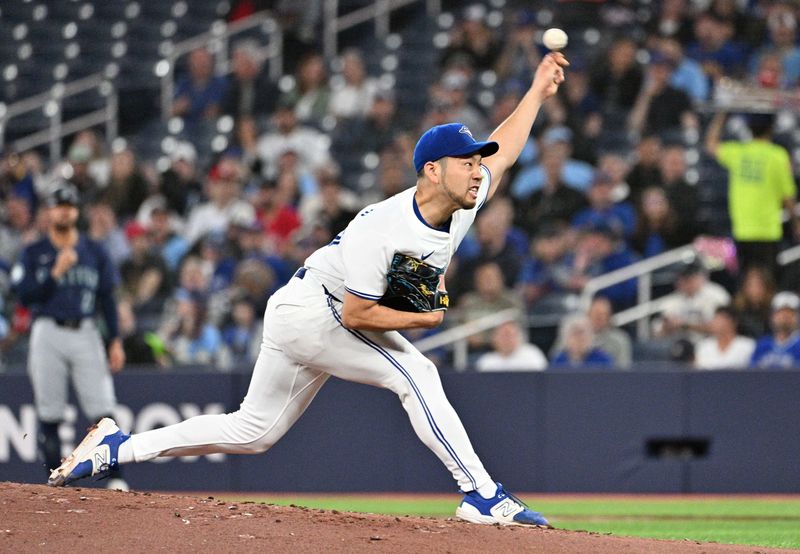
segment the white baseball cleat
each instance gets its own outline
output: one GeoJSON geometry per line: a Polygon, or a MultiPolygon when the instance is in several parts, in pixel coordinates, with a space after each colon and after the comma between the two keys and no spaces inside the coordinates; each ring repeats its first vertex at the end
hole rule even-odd
{"type": "Polygon", "coordinates": [[[122,433],[114,421],[108,418],[104,418],[90,428],[88,434],[60,466],[52,471],[48,480],[48,486],[63,486],[79,479],[95,476],[102,479],[109,476],[110,472],[119,468],[118,457],[118,450],[120,445],[131,437],[122,433]]]}

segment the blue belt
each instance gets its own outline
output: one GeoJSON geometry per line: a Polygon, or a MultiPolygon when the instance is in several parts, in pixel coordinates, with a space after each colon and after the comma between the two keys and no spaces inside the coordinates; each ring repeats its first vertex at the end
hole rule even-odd
{"type": "MultiPolygon", "coordinates": [[[[292,276],[301,280],[303,279],[308,271],[308,267],[301,267],[295,272],[296,273],[292,276]]],[[[340,303],[342,301],[337,298],[331,294],[325,286],[321,284],[322,287],[326,295],[340,303]]]]}

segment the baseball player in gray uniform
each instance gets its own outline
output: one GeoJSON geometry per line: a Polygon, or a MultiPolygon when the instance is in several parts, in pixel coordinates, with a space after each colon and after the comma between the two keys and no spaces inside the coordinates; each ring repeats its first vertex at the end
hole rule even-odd
{"type": "Polygon", "coordinates": [[[415,147],[414,162],[418,175],[416,186],[362,210],[331,243],[312,254],[290,282],[270,298],[265,314],[262,346],[246,396],[238,411],[229,414],[199,416],[169,427],[126,436],[111,419],[102,420],[48,480],[54,487],[93,475],[102,475],[121,464],[141,462],[162,456],[202,455],[212,453],[254,453],[267,451],[292,426],[330,376],[390,389],[398,396],[418,437],[442,460],[464,494],[455,515],[472,523],[546,526],[548,521],[509,493],[489,475],[473,449],[463,425],[445,395],[435,366],[397,331],[401,329],[438,326],[449,303],[443,281],[444,271],[482,206],[493,195],[505,172],[514,164],[526,142],[542,102],[557,92],[568,63],[561,53],[545,55],[528,90],[513,113],[483,142],[476,142],[467,127],[459,123],[437,126],[424,133],[415,147]]]}
{"type": "Polygon", "coordinates": [[[25,248],[11,273],[13,287],[20,301],[31,310],[34,318],[30,338],[28,366],[39,424],[38,440],[41,454],[48,473],[61,464],[61,442],[57,430],[63,419],[68,397],[68,384],[72,382],[82,411],[90,421],[96,422],[112,413],[116,403],[111,371],[116,372],[122,369],[125,357],[118,333],[116,304],[113,295],[116,282],[116,272],[109,256],[100,244],[85,237],[77,229],[79,198],[75,188],[65,184],[54,191],[48,200],[48,235],[25,248]],[[102,314],[109,337],[108,357],[94,317],[98,311],[102,314]]]}

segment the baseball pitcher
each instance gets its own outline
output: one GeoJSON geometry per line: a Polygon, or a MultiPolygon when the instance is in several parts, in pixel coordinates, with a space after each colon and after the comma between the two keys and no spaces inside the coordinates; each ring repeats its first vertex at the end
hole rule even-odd
{"type": "Polygon", "coordinates": [[[449,304],[442,275],[481,207],[491,198],[504,174],[520,155],[542,102],[557,92],[568,63],[561,53],[551,53],[541,61],[531,86],[513,113],[483,142],[476,141],[467,127],[457,123],[434,127],[420,136],[413,157],[418,176],[416,186],[362,210],[331,243],[312,254],[290,282],[271,297],[265,312],[263,342],[248,392],[238,411],[224,415],[202,415],[172,426],[133,435],[124,435],[110,418],[101,421],[49,479],[50,485],[61,485],[92,475],[102,475],[121,464],[150,460],[160,456],[202,455],[212,453],[257,453],[267,451],[292,426],[330,376],[390,389],[397,394],[418,437],[439,457],[465,494],[456,515],[469,522],[547,526],[547,519],[527,507],[492,479],[473,449],[465,429],[444,394],[436,367],[396,331],[403,329],[438,326],[449,304]]]}

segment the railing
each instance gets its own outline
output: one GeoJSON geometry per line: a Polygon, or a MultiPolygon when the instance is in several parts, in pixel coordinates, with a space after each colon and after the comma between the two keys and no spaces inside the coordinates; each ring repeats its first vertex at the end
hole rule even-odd
{"type": "Polygon", "coordinates": [[[175,66],[178,59],[191,51],[201,47],[208,47],[215,56],[215,70],[218,75],[224,75],[230,72],[229,40],[235,35],[261,26],[264,33],[269,35],[269,43],[259,50],[259,62],[269,61],[269,72],[272,79],[277,80],[283,73],[283,30],[268,11],[261,11],[247,18],[230,23],[218,22],[213,25],[210,31],[174,44],[167,56],[156,64],[156,73],[161,77],[161,106],[162,116],[165,120],[171,116],[174,98],[175,80],[175,66]]]}
{"type": "Polygon", "coordinates": [[[494,314],[484,316],[416,342],[415,347],[422,353],[451,344],[454,344],[454,357],[453,366],[458,371],[463,371],[467,368],[468,356],[468,337],[494,328],[509,321],[513,321],[519,319],[520,311],[516,309],[507,309],[494,314]]]}
{"type": "Polygon", "coordinates": [[[780,252],[777,256],[777,261],[778,265],[784,266],[794,262],[800,259],[800,245],[797,245],[784,250],[780,252]]]}
{"type": "MultiPolygon", "coordinates": [[[[338,11],[339,4],[338,0],[325,0],[324,5],[323,20],[325,20],[323,42],[323,50],[326,58],[331,59],[338,54],[338,34],[343,31],[374,19],[376,37],[383,38],[388,36],[391,12],[397,9],[416,2],[420,0],[376,0],[372,4],[343,15],[339,16],[338,11]]],[[[441,0],[425,0],[428,14],[432,16],[438,15],[441,11],[441,0]]]]}
{"type": "Polygon", "coordinates": [[[5,134],[11,119],[22,114],[42,109],[49,121],[48,127],[14,141],[10,146],[16,151],[24,151],[49,143],[49,157],[52,164],[61,158],[61,142],[64,137],[97,125],[105,125],[108,142],[116,138],[118,130],[118,94],[112,82],[102,72],[68,83],[57,83],[47,92],[38,94],[7,106],[0,103],[0,147],[5,146],[5,134]],[[66,121],[63,120],[63,103],[66,98],[91,91],[96,89],[105,99],[105,106],[101,108],[66,121]]]}
{"type": "MultiPolygon", "coordinates": [[[[637,277],[637,305],[650,305],[652,290],[652,272],[680,262],[689,263],[697,257],[697,251],[693,245],[686,245],[640,261],[617,270],[601,275],[590,280],[583,289],[580,303],[584,308],[588,307],[593,296],[601,290],[637,277]]],[[[642,340],[648,339],[650,330],[646,310],[641,317],[628,320],[627,322],[637,321],[637,339],[642,340]]]]}

